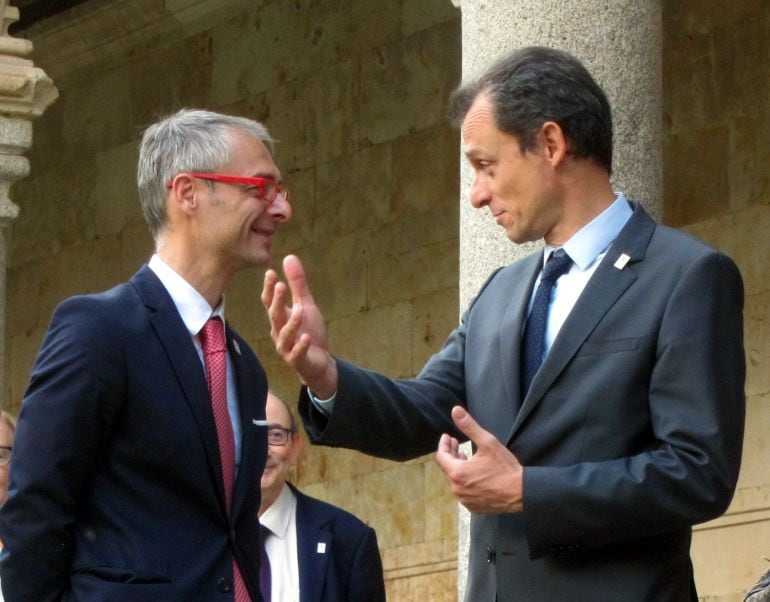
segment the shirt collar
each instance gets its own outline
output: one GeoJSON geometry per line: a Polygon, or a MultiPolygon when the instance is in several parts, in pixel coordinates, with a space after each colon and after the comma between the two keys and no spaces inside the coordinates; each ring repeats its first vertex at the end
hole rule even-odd
{"type": "MultiPolygon", "coordinates": [[[[621,192],[616,194],[615,201],[606,209],[572,236],[562,247],[581,271],[587,269],[610,245],[615,239],[631,216],[633,211],[624,194],[621,192]]],[[[556,247],[545,245],[544,262],[556,247]]]]}
{"type": "Polygon", "coordinates": [[[213,311],[203,296],[157,254],[153,254],[149,262],[148,266],[158,277],[170,296],[191,336],[196,336],[210,317],[219,316],[224,322],[224,298],[213,311]]]}
{"type": "Polygon", "coordinates": [[[274,502],[259,518],[261,524],[269,529],[273,534],[282,539],[285,538],[293,515],[296,507],[296,498],[290,487],[285,484],[281,492],[274,502]]]}

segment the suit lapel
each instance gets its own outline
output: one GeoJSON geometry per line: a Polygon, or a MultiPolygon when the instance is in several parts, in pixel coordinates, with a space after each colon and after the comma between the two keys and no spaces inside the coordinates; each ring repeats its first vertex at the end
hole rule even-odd
{"type": "Polygon", "coordinates": [[[633,263],[642,261],[656,224],[638,204],[632,216],[622,230],[593,274],[562,327],[540,370],[536,374],[529,391],[515,420],[511,434],[511,438],[546,393],[603,317],[636,279],[633,263]],[[624,253],[628,258],[620,269],[614,265],[624,253]]]}
{"type": "Polygon", "coordinates": [[[503,379],[507,396],[510,401],[508,408],[515,409],[521,405],[520,363],[521,339],[533,286],[542,264],[542,252],[532,254],[523,259],[522,273],[527,276],[527,286],[521,286],[516,282],[512,288],[512,294],[507,309],[502,318],[499,331],[499,336],[501,367],[501,374],[511,376],[503,379]]]}
{"type": "Polygon", "coordinates": [[[177,376],[177,380],[197,424],[203,443],[212,480],[217,484],[216,490],[221,507],[225,510],[224,488],[220,461],[216,428],[213,418],[205,375],[200,359],[190,336],[176,308],[166,290],[155,275],[148,267],[144,266],[130,281],[150,311],[149,319],[177,376]]]}
{"type": "Polygon", "coordinates": [[[300,590],[300,597],[302,602],[319,602],[322,598],[331,550],[332,540],[331,533],[326,527],[328,519],[318,515],[307,497],[293,487],[291,488],[297,499],[297,510],[296,514],[298,555],[300,590]]]}
{"type": "Polygon", "coordinates": [[[264,408],[261,413],[255,411],[258,404],[258,393],[254,387],[254,379],[247,377],[248,369],[239,344],[231,329],[227,326],[226,331],[227,344],[235,374],[234,374],[238,395],[240,414],[239,419],[241,427],[241,457],[234,489],[232,515],[237,517],[249,489],[250,483],[257,473],[257,460],[259,451],[256,447],[256,438],[252,436],[252,431],[256,428],[252,421],[256,419],[264,419],[264,408]]]}

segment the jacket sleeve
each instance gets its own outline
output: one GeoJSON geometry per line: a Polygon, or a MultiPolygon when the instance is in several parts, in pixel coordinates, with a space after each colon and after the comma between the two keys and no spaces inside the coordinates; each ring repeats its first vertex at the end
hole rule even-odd
{"type": "Polygon", "coordinates": [[[385,591],[382,562],[379,552],[375,531],[371,527],[366,527],[363,538],[355,552],[348,590],[348,601],[353,602],[385,602],[385,591]]]}
{"type": "Polygon", "coordinates": [[[74,526],[79,507],[102,449],[109,435],[122,395],[122,352],[110,336],[110,319],[95,300],[81,297],[65,301],[57,308],[34,365],[28,390],[23,401],[16,434],[8,498],[0,511],[0,536],[4,545],[0,568],[2,588],[6,600],[33,600],[40,602],[59,600],[69,585],[73,548],[74,526]]]}

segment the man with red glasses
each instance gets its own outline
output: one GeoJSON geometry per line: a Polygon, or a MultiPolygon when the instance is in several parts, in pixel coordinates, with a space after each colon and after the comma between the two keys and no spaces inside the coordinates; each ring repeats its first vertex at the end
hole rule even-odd
{"type": "Polygon", "coordinates": [[[260,544],[259,540],[260,476],[266,461],[265,403],[267,388],[265,374],[252,350],[224,321],[224,294],[235,274],[246,267],[267,265],[273,234],[291,215],[288,197],[268,147],[272,139],[262,125],[251,120],[204,111],[183,110],[149,127],[142,138],[138,169],[138,186],[142,208],[155,242],[155,255],[127,282],[104,293],[70,298],[58,306],[36,361],[19,420],[9,498],[0,512],[0,534],[5,546],[0,563],[3,591],[7,600],[113,600],[185,602],[192,600],[259,601],[260,544]]]}

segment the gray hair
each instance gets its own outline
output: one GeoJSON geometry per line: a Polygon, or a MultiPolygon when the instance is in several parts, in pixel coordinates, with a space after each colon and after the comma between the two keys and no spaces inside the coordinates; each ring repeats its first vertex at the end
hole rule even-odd
{"type": "Polygon", "coordinates": [[[142,210],[154,240],[158,242],[160,234],[168,224],[166,201],[168,192],[167,185],[177,174],[185,172],[207,172],[219,170],[231,160],[234,133],[240,132],[266,143],[271,149],[273,140],[264,126],[259,122],[242,117],[222,114],[204,110],[183,109],[150,126],[145,130],[141,141],[137,172],[138,191],[142,210]]]}
{"type": "Polygon", "coordinates": [[[450,118],[459,126],[479,94],[486,93],[494,106],[496,126],[502,131],[515,137],[523,151],[532,151],[536,146],[535,134],[544,122],[553,121],[561,127],[570,143],[570,152],[577,157],[593,159],[610,174],[612,169],[613,133],[611,110],[605,93],[578,59],[564,51],[542,47],[525,47],[510,52],[502,57],[478,78],[459,87],[450,98],[450,118]]]}

